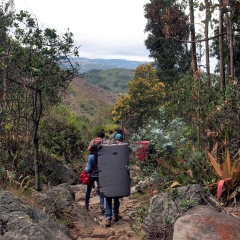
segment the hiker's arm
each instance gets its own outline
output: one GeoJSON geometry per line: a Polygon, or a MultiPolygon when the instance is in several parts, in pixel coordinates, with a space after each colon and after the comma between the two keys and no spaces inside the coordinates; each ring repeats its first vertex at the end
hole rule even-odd
{"type": "Polygon", "coordinates": [[[93,166],[92,155],[89,155],[88,157],[88,161],[87,165],[85,169],[87,173],[90,173],[92,169],[93,166]]]}
{"type": "Polygon", "coordinates": [[[92,145],[92,140],[89,144],[88,148],[86,149],[89,151],[91,151],[92,145]]]}
{"type": "Polygon", "coordinates": [[[92,146],[90,144],[87,149],[89,151],[91,151],[92,146]]]}

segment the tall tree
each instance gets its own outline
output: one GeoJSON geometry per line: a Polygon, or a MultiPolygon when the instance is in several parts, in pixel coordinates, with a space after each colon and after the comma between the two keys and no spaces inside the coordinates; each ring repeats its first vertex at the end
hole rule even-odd
{"type": "Polygon", "coordinates": [[[194,10],[193,4],[193,0],[189,0],[190,18],[190,25],[191,41],[191,45],[192,51],[191,49],[192,59],[192,69],[194,75],[196,73],[198,69],[197,64],[197,57],[196,48],[195,27],[194,10]]]}
{"type": "Polygon", "coordinates": [[[224,92],[225,90],[225,74],[224,57],[224,52],[223,37],[222,32],[223,34],[223,5],[222,0],[219,0],[219,49],[220,67],[220,78],[221,76],[220,90],[224,92]]]}
{"type": "Polygon", "coordinates": [[[178,40],[187,40],[189,35],[189,30],[187,22],[187,17],[184,13],[184,5],[178,5],[176,0],[150,0],[150,2],[144,6],[145,18],[147,19],[147,23],[145,28],[145,32],[148,33],[148,37],[145,42],[146,47],[150,50],[150,55],[155,61],[157,67],[157,71],[158,75],[165,84],[166,85],[172,85],[175,80],[179,79],[179,77],[185,75],[189,71],[191,59],[187,44],[184,42],[178,40]]]}
{"type": "MultiPolygon", "coordinates": [[[[61,36],[57,34],[56,30],[48,28],[44,29],[39,28],[37,20],[32,17],[29,13],[22,11],[14,17],[14,30],[11,43],[11,49],[8,61],[7,74],[7,85],[12,87],[8,89],[16,89],[22,99],[21,104],[25,103],[25,115],[19,114],[19,118],[26,118],[27,122],[32,121],[32,135],[34,150],[35,187],[38,190],[40,190],[39,163],[39,140],[38,133],[40,121],[44,110],[50,105],[60,100],[60,95],[68,86],[73,77],[77,75],[79,67],[71,61],[71,56],[78,56],[78,47],[74,45],[73,34],[68,31],[61,36]]],[[[16,102],[12,105],[16,106],[16,102]]]]}
{"type": "Polygon", "coordinates": [[[221,79],[220,90],[225,92],[226,88],[226,76],[230,76],[234,79],[235,78],[239,78],[240,74],[239,73],[239,35],[240,17],[239,19],[240,11],[240,3],[235,1],[229,0],[230,1],[223,0],[219,0],[218,8],[219,10],[219,19],[215,28],[215,33],[219,33],[219,38],[214,40],[212,46],[212,52],[214,56],[216,56],[219,61],[219,66],[218,64],[221,79]]]}

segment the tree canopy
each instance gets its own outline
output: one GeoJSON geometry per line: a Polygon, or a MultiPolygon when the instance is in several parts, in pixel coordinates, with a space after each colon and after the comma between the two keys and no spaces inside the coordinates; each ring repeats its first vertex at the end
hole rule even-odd
{"type": "MultiPolygon", "coordinates": [[[[0,27],[2,31],[0,36],[1,46],[0,57],[1,61],[0,68],[0,92],[3,92],[5,97],[1,103],[2,111],[0,116],[1,124],[1,136],[25,136],[24,140],[29,143],[29,139],[33,139],[32,143],[34,147],[35,186],[38,191],[40,189],[39,180],[39,164],[38,160],[39,142],[38,131],[41,118],[45,110],[54,103],[58,102],[62,93],[68,86],[70,82],[78,73],[79,67],[71,61],[71,56],[78,56],[78,46],[74,46],[73,35],[69,30],[60,36],[55,29],[46,28],[44,29],[40,28],[38,22],[32,15],[25,11],[21,11],[18,14],[14,12],[13,0],[6,3],[1,3],[0,8],[0,12],[2,19],[0,27]]],[[[10,150],[10,155],[13,154],[10,150]]]]}
{"type": "Polygon", "coordinates": [[[171,84],[181,76],[185,74],[189,71],[191,59],[190,53],[187,44],[175,39],[183,40],[188,38],[189,32],[187,21],[187,17],[184,13],[184,5],[180,6],[175,0],[152,0],[144,6],[145,17],[148,21],[145,28],[145,32],[149,35],[145,41],[145,45],[150,52],[150,57],[154,58],[157,70],[157,74],[165,84],[171,84]]]}
{"type": "Polygon", "coordinates": [[[129,124],[133,127],[138,127],[142,125],[151,118],[153,118],[157,115],[159,111],[159,107],[163,104],[165,95],[165,88],[163,83],[159,79],[156,74],[155,68],[151,64],[141,65],[137,67],[134,73],[134,79],[129,82],[129,87],[128,94],[121,96],[117,101],[112,112],[114,122],[121,122],[128,125],[129,124]]]}

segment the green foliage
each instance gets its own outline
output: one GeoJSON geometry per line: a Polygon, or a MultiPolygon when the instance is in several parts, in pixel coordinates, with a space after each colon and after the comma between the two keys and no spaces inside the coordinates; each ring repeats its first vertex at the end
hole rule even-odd
{"type": "Polygon", "coordinates": [[[178,203],[178,207],[186,211],[188,209],[196,205],[196,201],[192,199],[185,199],[187,200],[182,200],[178,203]]]}
{"type": "Polygon", "coordinates": [[[207,78],[203,76],[196,81],[192,78],[186,77],[180,80],[171,90],[171,94],[170,103],[166,105],[166,115],[169,117],[181,117],[193,129],[195,129],[195,136],[197,139],[197,130],[198,128],[200,141],[199,146],[202,150],[211,151],[216,143],[223,143],[226,139],[229,145],[236,149],[238,143],[237,143],[236,139],[240,138],[238,129],[239,121],[238,115],[240,111],[239,105],[237,103],[237,98],[239,87],[234,80],[229,79],[226,88],[225,96],[219,90],[219,78],[213,75],[210,77],[211,87],[206,87],[207,78]]]}
{"type": "Polygon", "coordinates": [[[192,195],[190,198],[186,199],[184,195],[181,194],[178,190],[179,189],[171,189],[167,191],[169,192],[168,193],[170,198],[175,204],[179,213],[181,213],[194,206],[197,204],[196,200],[192,199],[192,195]]]}
{"type": "MultiPolygon", "coordinates": [[[[163,119],[161,120],[152,120],[143,128],[138,129],[137,133],[133,134],[130,142],[130,146],[133,151],[135,151],[137,147],[134,142],[144,139],[148,139],[150,142],[149,148],[154,150],[155,157],[167,159],[172,155],[179,157],[186,156],[186,152],[188,152],[191,144],[191,131],[181,119],[175,119],[169,122],[163,119]]],[[[164,108],[159,108],[159,115],[163,118],[165,113],[164,108]]]]}
{"type": "MultiPolygon", "coordinates": [[[[152,178],[156,184],[168,188],[174,181],[182,185],[202,181],[203,176],[207,178],[207,174],[203,170],[206,165],[203,161],[204,157],[200,152],[195,150],[194,146],[195,142],[193,136],[193,132],[182,119],[174,119],[171,121],[166,121],[164,118],[166,117],[164,108],[160,108],[160,114],[161,118],[158,120],[152,120],[146,124],[144,128],[139,128],[129,141],[130,148],[134,153],[139,146],[135,145],[135,142],[146,139],[150,141],[148,148],[149,153],[147,160],[139,163],[137,163],[141,170],[141,173],[143,177],[147,176],[152,178]]],[[[136,162],[132,163],[136,164],[136,162]]]]}
{"type": "Polygon", "coordinates": [[[167,112],[170,116],[175,117],[181,117],[190,124],[193,120],[195,124],[198,121],[197,116],[198,111],[200,111],[200,115],[206,114],[214,108],[218,103],[219,105],[224,102],[223,96],[219,90],[219,77],[214,75],[210,76],[210,81],[213,86],[210,88],[206,87],[208,79],[204,76],[198,79],[197,81],[193,78],[189,76],[182,78],[171,88],[169,92],[170,98],[170,103],[166,107],[167,112]]]}
{"type": "MultiPolygon", "coordinates": [[[[237,3],[233,1],[228,1],[228,7],[222,9],[224,13],[229,15],[228,16],[229,22],[231,22],[232,36],[233,40],[231,45],[234,50],[233,58],[234,70],[234,75],[238,80],[240,76],[240,51],[239,46],[240,38],[237,28],[238,30],[240,26],[239,15],[240,13],[239,8],[239,4],[235,4],[237,3]]],[[[223,53],[225,66],[226,76],[231,76],[230,66],[231,64],[231,60],[229,46],[229,38],[228,34],[224,35],[223,36],[223,53]]],[[[214,57],[218,60],[220,60],[219,42],[219,38],[214,38],[211,45],[211,56],[214,57]]],[[[214,34],[216,35],[219,34],[219,22],[215,20],[216,21],[212,21],[213,25],[214,34]]],[[[222,32],[226,32],[229,31],[228,26],[226,26],[225,21],[222,27],[222,32]]],[[[218,62],[215,68],[215,72],[218,73],[220,68],[219,62],[218,62]]],[[[215,5],[216,9],[218,9],[218,5],[215,5]]]]}
{"type": "Polygon", "coordinates": [[[137,217],[137,222],[138,224],[143,223],[143,222],[148,215],[148,205],[144,205],[138,208],[136,213],[137,217]]]}
{"type": "Polygon", "coordinates": [[[138,174],[137,179],[139,181],[146,179],[146,177],[148,178],[152,178],[155,182],[159,182],[162,181],[162,176],[161,178],[159,170],[157,167],[156,161],[150,159],[146,162],[147,161],[140,161],[136,163],[136,161],[132,161],[130,165],[130,169],[133,167],[138,166],[140,171],[138,174]]]}
{"type": "Polygon", "coordinates": [[[70,62],[70,56],[78,56],[78,47],[74,45],[73,35],[69,30],[61,36],[57,34],[56,30],[48,28],[40,29],[37,21],[32,15],[25,11],[21,11],[17,14],[13,13],[9,15],[8,13],[3,11],[9,3],[12,7],[14,3],[10,1],[5,4],[1,2],[0,14],[6,19],[10,15],[10,21],[1,22],[1,29],[4,29],[4,35],[2,35],[0,40],[3,47],[0,56],[1,61],[0,68],[0,90],[6,97],[2,106],[6,116],[1,116],[2,124],[1,124],[3,135],[5,138],[9,135],[15,137],[24,135],[27,131],[28,146],[35,148],[34,160],[35,166],[35,179],[36,189],[40,190],[39,179],[39,161],[38,157],[39,141],[39,124],[44,111],[52,104],[59,102],[61,94],[67,87],[72,79],[78,72],[79,65],[70,62]],[[29,139],[32,139],[32,145],[29,144],[29,139]],[[7,33],[11,30],[11,34],[7,33]]]}
{"type": "Polygon", "coordinates": [[[44,117],[40,125],[41,139],[41,145],[44,149],[48,149],[49,154],[58,157],[62,157],[64,162],[74,167],[75,162],[83,156],[86,148],[88,144],[88,140],[90,137],[90,124],[89,120],[83,117],[78,117],[72,114],[66,107],[62,106],[56,106],[58,107],[53,107],[49,114],[44,117]]]}
{"type": "Polygon", "coordinates": [[[150,55],[155,61],[157,73],[161,80],[166,86],[173,85],[173,82],[177,81],[181,76],[186,74],[190,68],[191,61],[191,57],[190,52],[187,47],[184,41],[176,41],[175,38],[179,40],[187,40],[189,35],[188,18],[185,14],[184,4],[180,4],[175,0],[154,0],[149,3],[145,4],[144,9],[144,15],[147,20],[145,31],[148,35],[147,39],[145,41],[146,48],[150,50],[150,55]]]}
{"type": "Polygon", "coordinates": [[[163,218],[163,222],[166,226],[167,225],[171,223],[171,218],[166,216],[164,216],[163,218]]]}
{"type": "MultiPolygon", "coordinates": [[[[157,121],[152,120],[142,128],[139,128],[136,134],[133,134],[130,146],[133,152],[136,150],[135,141],[144,140],[146,139],[150,141],[149,149],[152,153],[144,164],[144,169],[140,168],[145,177],[148,174],[165,188],[175,184],[180,184],[185,185],[189,183],[200,183],[213,186],[216,178],[211,172],[211,168],[207,159],[203,151],[206,149],[214,150],[221,149],[226,144],[232,147],[232,153],[236,154],[237,139],[239,139],[239,133],[236,128],[239,124],[237,114],[239,114],[239,108],[235,101],[238,88],[234,83],[230,81],[226,88],[227,89],[225,99],[217,89],[218,79],[213,76],[210,82],[215,83],[210,89],[205,87],[205,78],[200,79],[198,84],[191,78],[185,78],[178,83],[172,90],[171,95],[171,101],[166,104],[165,108],[160,109],[160,117],[157,121]],[[197,138],[197,129],[200,128],[200,149],[196,150],[197,138]],[[155,170],[152,166],[155,160],[155,170]],[[182,118],[178,120],[177,116],[182,118]]],[[[217,156],[222,159],[222,155],[218,153],[217,156]]],[[[238,189],[238,183],[234,188],[238,189]]]]}
{"type": "Polygon", "coordinates": [[[128,94],[124,95],[118,99],[116,103],[112,112],[114,122],[122,122],[126,128],[130,131],[132,127],[133,130],[136,126],[140,127],[151,118],[156,118],[158,113],[158,109],[163,103],[165,95],[165,91],[164,84],[160,82],[156,74],[155,70],[151,64],[147,64],[145,65],[141,65],[136,68],[134,75],[134,79],[129,82],[129,87],[128,94]]]}
{"type": "Polygon", "coordinates": [[[136,215],[136,216],[129,215],[129,219],[132,220],[134,219],[134,223],[133,228],[137,229],[136,230],[140,227],[141,227],[141,224],[144,223],[145,220],[149,214],[148,211],[148,204],[145,204],[137,208],[136,215]]]}
{"type": "Polygon", "coordinates": [[[118,125],[113,123],[108,123],[110,124],[106,124],[104,127],[104,131],[107,133],[111,133],[110,134],[116,131],[119,127],[118,125]]]}

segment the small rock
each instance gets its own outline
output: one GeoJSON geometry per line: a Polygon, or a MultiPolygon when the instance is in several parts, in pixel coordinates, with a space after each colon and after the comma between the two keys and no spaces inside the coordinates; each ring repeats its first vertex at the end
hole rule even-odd
{"type": "Polygon", "coordinates": [[[100,227],[98,227],[94,229],[91,235],[92,238],[107,238],[112,235],[114,235],[114,231],[104,228],[100,227]]]}

